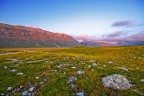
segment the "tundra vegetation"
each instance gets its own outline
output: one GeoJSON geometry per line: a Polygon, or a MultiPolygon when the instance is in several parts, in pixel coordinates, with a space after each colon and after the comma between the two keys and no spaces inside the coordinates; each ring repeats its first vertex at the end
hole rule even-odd
{"type": "Polygon", "coordinates": [[[12,48],[0,49],[0,95],[17,96],[48,96],[140,96],[144,95],[144,46],[119,46],[117,47],[84,47],[62,48],[12,48]],[[124,90],[119,88],[105,87],[110,85],[104,85],[103,81],[105,81],[104,77],[109,77],[112,76],[121,76],[125,77],[130,85],[124,90]],[[120,74],[118,75],[112,75],[114,74],[120,74]]]}

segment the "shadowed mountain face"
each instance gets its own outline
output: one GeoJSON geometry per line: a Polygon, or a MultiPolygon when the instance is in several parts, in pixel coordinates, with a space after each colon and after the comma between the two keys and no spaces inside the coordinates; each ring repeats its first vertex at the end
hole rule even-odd
{"type": "Polygon", "coordinates": [[[65,34],[58,33],[54,33],[40,29],[36,28],[20,26],[16,26],[5,24],[0,23],[0,47],[70,47],[79,45],[79,42],[78,42],[70,36],[65,34]]]}

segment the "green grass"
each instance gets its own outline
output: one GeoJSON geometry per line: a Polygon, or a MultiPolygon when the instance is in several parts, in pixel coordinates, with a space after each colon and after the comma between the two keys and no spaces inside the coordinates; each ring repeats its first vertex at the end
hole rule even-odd
{"type": "Polygon", "coordinates": [[[73,96],[77,95],[73,93],[84,92],[86,96],[142,96],[144,93],[144,82],[139,81],[144,78],[144,46],[136,46],[126,47],[122,46],[120,47],[85,47],[63,48],[22,48],[0,49],[1,56],[0,54],[0,94],[6,94],[10,95],[21,96],[21,93],[25,90],[29,90],[30,87],[34,86],[35,88],[33,92],[37,96],[73,96]],[[103,76],[111,75],[112,74],[120,74],[124,76],[129,80],[130,80],[133,85],[129,90],[116,90],[104,87],[101,80],[103,76]],[[72,88],[70,83],[68,83],[69,76],[74,76],[78,79],[72,83],[76,86],[72,88]],[[117,67],[124,66],[129,70],[128,72],[117,68],[117,67]],[[85,74],[78,75],[76,70],[83,70],[85,74]],[[17,89],[19,86],[23,86],[23,88],[12,93],[13,90],[17,89]],[[12,87],[12,91],[6,91],[8,86],[12,87]],[[94,63],[99,65],[95,67],[90,65],[94,63]],[[18,72],[22,72],[24,75],[17,75],[18,72]],[[13,52],[13,54],[3,54],[4,52],[9,53],[13,52]],[[16,72],[11,72],[12,69],[16,69],[16,72]],[[113,62],[112,64],[108,64],[109,60],[113,62]],[[9,59],[16,59],[16,61],[8,60],[9,59]],[[8,66],[8,69],[5,69],[4,66],[8,66]],[[40,79],[36,79],[37,76],[40,79]],[[133,91],[137,90],[138,92],[133,91]]]}

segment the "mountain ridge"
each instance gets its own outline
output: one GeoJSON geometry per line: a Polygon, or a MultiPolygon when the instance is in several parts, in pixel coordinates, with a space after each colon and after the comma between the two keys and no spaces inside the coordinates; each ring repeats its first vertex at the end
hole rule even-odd
{"type": "Polygon", "coordinates": [[[116,41],[94,41],[88,40],[84,40],[80,42],[82,45],[87,46],[143,46],[144,44],[144,42],[142,41],[118,41],[120,42],[116,41]],[[112,43],[114,42],[119,42],[117,43],[112,43]]]}
{"type": "Polygon", "coordinates": [[[70,47],[79,45],[79,42],[75,40],[75,39],[68,35],[63,33],[55,33],[38,28],[29,27],[17,25],[12,25],[1,23],[0,24],[0,46],[1,48],[6,47],[70,47]]]}

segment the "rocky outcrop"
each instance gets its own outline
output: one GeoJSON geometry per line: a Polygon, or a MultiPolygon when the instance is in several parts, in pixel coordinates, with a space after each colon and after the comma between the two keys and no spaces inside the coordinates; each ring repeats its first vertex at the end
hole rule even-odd
{"type": "Polygon", "coordinates": [[[0,47],[70,47],[79,45],[79,42],[74,39],[70,36],[65,34],[58,33],[54,33],[37,28],[28,27],[22,26],[17,26],[11,25],[0,23],[0,47]]]}

